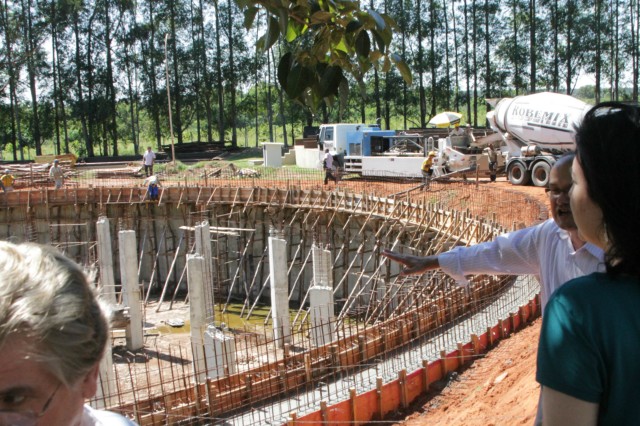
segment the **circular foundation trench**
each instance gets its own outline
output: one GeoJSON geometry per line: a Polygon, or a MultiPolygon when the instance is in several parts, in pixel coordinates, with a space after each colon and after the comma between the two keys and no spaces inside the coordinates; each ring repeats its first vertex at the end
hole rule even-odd
{"type": "MultiPolygon", "coordinates": [[[[350,373],[414,347],[419,341],[433,339],[496,299],[512,281],[491,277],[475,277],[472,286],[463,290],[441,273],[412,277],[398,277],[399,265],[385,261],[379,254],[385,248],[430,255],[457,246],[491,239],[515,221],[527,223],[540,214],[541,206],[514,193],[494,195],[495,205],[488,203],[490,193],[468,185],[445,185],[429,193],[408,193],[401,199],[361,194],[289,189],[225,187],[168,187],[161,203],[141,202],[138,188],[80,188],[62,191],[40,190],[9,193],[0,212],[0,236],[17,241],[31,241],[54,245],[88,268],[98,272],[98,285],[105,266],[98,255],[100,243],[95,222],[107,218],[115,286],[108,290],[120,300],[120,231],[135,231],[144,348],[128,350],[125,328],[115,328],[113,334],[113,376],[106,377],[94,405],[122,411],[142,424],[176,423],[189,418],[204,425],[238,415],[244,425],[252,422],[257,408],[277,396],[321,391],[317,403],[331,395],[331,383],[345,382],[335,388],[347,386],[350,373]],[[205,283],[203,307],[211,341],[202,343],[204,350],[193,349],[186,256],[197,251],[196,227],[209,226],[211,265],[210,280],[205,283]],[[287,308],[273,319],[275,308],[272,279],[284,280],[287,308]],[[280,264],[269,262],[276,241],[280,264]],[[325,288],[319,300],[312,301],[315,287],[325,288]],[[288,320],[288,328],[282,328],[283,317],[288,320]],[[273,274],[269,265],[277,265],[273,274]]],[[[256,422],[285,417],[288,408],[270,406],[256,422]]]]}

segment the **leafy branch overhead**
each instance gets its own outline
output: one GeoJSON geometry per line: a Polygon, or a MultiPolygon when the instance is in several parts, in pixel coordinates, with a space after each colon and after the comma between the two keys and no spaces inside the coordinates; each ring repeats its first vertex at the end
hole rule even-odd
{"type": "Polygon", "coordinates": [[[410,70],[400,55],[390,52],[389,48],[392,40],[392,33],[395,23],[390,17],[372,10],[361,10],[358,2],[345,0],[300,0],[296,1],[282,0],[235,0],[239,7],[244,10],[245,28],[251,28],[260,10],[265,10],[267,14],[267,28],[256,44],[258,48],[267,51],[280,39],[289,43],[290,49],[280,59],[278,66],[278,80],[289,97],[316,110],[324,100],[331,105],[339,91],[345,90],[348,86],[345,74],[351,74],[361,86],[365,75],[373,66],[383,72],[389,71],[393,63],[408,84],[412,82],[410,70]]]}

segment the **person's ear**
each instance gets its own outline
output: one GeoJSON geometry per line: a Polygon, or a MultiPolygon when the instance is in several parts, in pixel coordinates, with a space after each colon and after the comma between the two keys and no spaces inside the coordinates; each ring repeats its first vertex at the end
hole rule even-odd
{"type": "Polygon", "coordinates": [[[83,398],[88,399],[92,397],[96,394],[97,390],[97,386],[99,370],[99,361],[85,376],[83,380],[82,387],[82,392],[83,398]]]}

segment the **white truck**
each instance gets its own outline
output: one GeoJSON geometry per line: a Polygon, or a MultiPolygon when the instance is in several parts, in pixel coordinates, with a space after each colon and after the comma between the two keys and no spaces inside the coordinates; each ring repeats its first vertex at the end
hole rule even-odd
{"type": "Polygon", "coordinates": [[[365,176],[388,176],[421,177],[421,164],[430,150],[434,149],[433,144],[428,145],[427,140],[418,134],[409,134],[392,130],[382,130],[376,125],[339,123],[337,124],[321,124],[318,138],[319,166],[321,163],[326,149],[337,158],[345,173],[356,173],[365,176]]]}
{"type": "Polygon", "coordinates": [[[502,136],[508,152],[505,166],[508,179],[513,185],[525,185],[531,182],[536,186],[543,187],[547,185],[551,168],[558,157],[564,153],[575,149],[575,130],[591,106],[571,96],[554,93],[544,92],[535,94],[501,99],[494,105],[495,109],[487,113],[487,119],[491,128],[502,136]]]}

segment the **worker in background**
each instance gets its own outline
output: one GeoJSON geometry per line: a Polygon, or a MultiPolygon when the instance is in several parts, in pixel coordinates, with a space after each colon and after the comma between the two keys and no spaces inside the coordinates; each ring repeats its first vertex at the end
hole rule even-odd
{"type": "Polygon", "coordinates": [[[4,174],[0,177],[0,181],[2,185],[2,188],[5,193],[8,192],[13,191],[13,186],[15,182],[15,178],[11,174],[9,169],[5,169],[4,174]]]}
{"type": "Polygon", "coordinates": [[[490,181],[495,183],[496,179],[497,167],[498,152],[491,142],[486,149],[488,157],[488,161],[490,174],[490,181]]]}
{"type": "Polygon", "coordinates": [[[149,177],[153,175],[153,166],[155,162],[156,156],[151,147],[149,146],[146,151],[143,155],[143,164],[145,171],[146,176],[149,177]]]}
{"type": "Polygon", "coordinates": [[[433,160],[436,154],[434,151],[430,151],[425,159],[422,163],[421,170],[423,178],[423,190],[428,190],[433,173],[433,160]]]}
{"type": "Polygon", "coordinates": [[[460,122],[456,123],[450,133],[450,136],[464,136],[465,132],[464,129],[460,128],[460,122]]]}
{"type": "Polygon", "coordinates": [[[474,137],[472,128],[470,124],[466,124],[464,131],[464,134],[467,139],[467,145],[470,145],[475,142],[475,137],[474,137]]]}
{"type": "Polygon", "coordinates": [[[59,189],[63,186],[64,180],[64,174],[62,169],[59,164],[59,159],[54,159],[51,167],[49,171],[49,177],[53,180],[55,185],[55,189],[59,189]]]}
{"type": "Polygon", "coordinates": [[[325,172],[324,185],[327,185],[329,179],[333,180],[337,185],[337,178],[333,175],[334,167],[334,161],[333,157],[329,151],[329,149],[325,149],[325,153],[323,161],[323,168],[325,172]]]}
{"type": "Polygon", "coordinates": [[[152,201],[158,200],[159,192],[159,187],[160,185],[159,180],[156,175],[152,175],[145,179],[145,185],[148,185],[147,188],[148,199],[152,201]]]}

